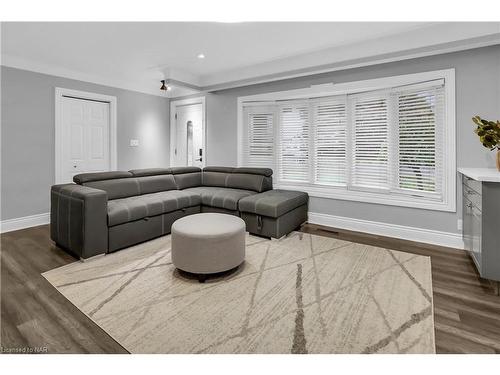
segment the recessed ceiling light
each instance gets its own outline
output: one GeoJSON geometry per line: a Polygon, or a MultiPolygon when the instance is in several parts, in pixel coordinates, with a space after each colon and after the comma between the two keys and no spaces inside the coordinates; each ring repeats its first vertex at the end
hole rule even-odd
{"type": "Polygon", "coordinates": [[[205,57],[206,56],[202,53],[199,53],[197,56],[198,59],[204,59],[205,57]]]}

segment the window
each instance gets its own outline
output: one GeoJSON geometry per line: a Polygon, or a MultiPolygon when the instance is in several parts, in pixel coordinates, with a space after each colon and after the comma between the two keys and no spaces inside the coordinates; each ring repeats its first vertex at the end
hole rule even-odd
{"type": "Polygon", "coordinates": [[[278,155],[279,161],[279,175],[281,181],[298,182],[308,182],[310,178],[309,175],[309,133],[310,129],[309,122],[309,112],[308,103],[303,104],[290,104],[280,106],[279,147],[279,151],[278,155]]]}
{"type": "Polygon", "coordinates": [[[346,102],[344,97],[336,99],[321,100],[314,103],[312,108],[314,125],[314,149],[315,161],[313,170],[315,178],[313,183],[328,185],[345,185],[346,179],[346,102]]]}
{"type": "Polygon", "coordinates": [[[361,82],[369,87],[364,89],[362,83],[342,84],[340,89],[333,85],[325,92],[313,93],[311,89],[297,90],[263,95],[266,100],[255,104],[239,100],[244,114],[240,129],[244,135],[240,139],[240,164],[247,166],[269,167],[274,169],[275,184],[279,187],[303,189],[314,196],[358,200],[377,203],[451,211],[455,210],[455,170],[453,74],[449,71],[441,71],[413,75],[393,77],[361,82]]]}
{"type": "Polygon", "coordinates": [[[444,121],[443,115],[444,101],[444,93],[442,87],[436,87],[431,89],[421,90],[405,90],[396,94],[397,105],[398,137],[398,151],[397,188],[402,190],[430,194],[437,194],[441,193],[442,163],[442,157],[444,121]]]}
{"type": "Polygon", "coordinates": [[[275,145],[274,138],[274,109],[271,107],[252,107],[246,109],[245,114],[247,126],[247,131],[244,139],[245,151],[244,153],[245,157],[244,164],[259,167],[269,167],[274,165],[274,149],[275,145]]]}
{"type": "Polygon", "coordinates": [[[350,101],[352,117],[351,122],[352,131],[351,132],[352,143],[351,184],[354,187],[372,189],[389,189],[389,179],[388,150],[389,138],[388,107],[389,97],[384,93],[371,93],[367,96],[363,95],[351,97],[350,101]]]}

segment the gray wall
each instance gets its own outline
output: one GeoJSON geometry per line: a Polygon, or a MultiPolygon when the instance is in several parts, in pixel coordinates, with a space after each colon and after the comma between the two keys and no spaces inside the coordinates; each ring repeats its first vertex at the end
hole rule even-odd
{"type": "MultiPolygon", "coordinates": [[[[2,220],[47,212],[49,208],[48,191],[54,180],[54,87],[63,87],[118,96],[118,168],[123,169],[169,165],[169,107],[167,99],[129,91],[25,71],[2,67],[2,151],[2,186],[2,220]],[[141,146],[137,148],[128,147],[129,138],[140,138],[141,146]]],[[[237,97],[260,93],[307,87],[311,85],[332,82],[345,82],[449,68],[456,68],[457,166],[494,167],[494,155],[481,146],[472,130],[471,116],[478,114],[489,119],[500,119],[500,45],[478,49],[341,71],[222,91],[206,94],[207,116],[207,165],[237,165],[237,138],[236,133],[237,97]]],[[[311,198],[310,210],[314,212],[457,233],[457,220],[460,214],[328,199],[311,198]]],[[[458,191],[458,207],[460,207],[460,191],[458,191]]]]}
{"type": "Polygon", "coordinates": [[[55,121],[54,108],[55,87],[60,87],[117,96],[117,149],[118,169],[125,170],[136,168],[169,166],[169,100],[165,98],[53,76],[1,66],[1,88],[2,92],[1,109],[2,134],[1,145],[1,180],[2,220],[49,212],[49,190],[55,179],[54,154],[55,121]],[[139,139],[140,147],[129,147],[129,139],[139,139]]]}
{"type": "MultiPolygon", "coordinates": [[[[500,119],[500,45],[478,49],[409,60],[341,71],[222,91],[206,94],[207,110],[207,165],[237,165],[237,97],[268,92],[301,88],[317,84],[332,82],[338,83],[397,75],[452,68],[456,69],[457,166],[484,167],[494,167],[494,154],[482,147],[473,131],[471,117],[478,114],[487,119],[500,119]]],[[[317,198],[311,198],[309,211],[366,220],[376,221],[448,232],[458,232],[457,221],[461,213],[452,213],[347,201],[317,198]]],[[[458,189],[458,208],[460,208],[461,193],[458,189]]]]}

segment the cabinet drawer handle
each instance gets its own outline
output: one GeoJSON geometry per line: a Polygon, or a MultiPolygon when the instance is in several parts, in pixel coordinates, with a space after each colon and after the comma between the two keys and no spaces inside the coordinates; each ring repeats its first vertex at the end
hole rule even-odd
{"type": "Polygon", "coordinates": [[[471,190],[467,190],[467,194],[471,195],[476,194],[477,194],[475,191],[471,190]]]}
{"type": "Polygon", "coordinates": [[[473,206],[473,204],[472,203],[468,203],[467,206],[468,208],[472,208],[473,206]]]}

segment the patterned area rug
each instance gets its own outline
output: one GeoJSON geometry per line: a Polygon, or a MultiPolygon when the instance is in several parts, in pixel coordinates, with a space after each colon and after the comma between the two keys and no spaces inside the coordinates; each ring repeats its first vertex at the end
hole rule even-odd
{"type": "Polygon", "coordinates": [[[435,353],[430,258],[326,237],[295,232],[279,240],[267,240],[247,235],[246,262],[235,272],[211,279],[202,284],[175,269],[170,259],[170,235],[119,252],[82,262],[76,262],[47,272],[42,275],[67,298],[131,353],[435,353]]]}

